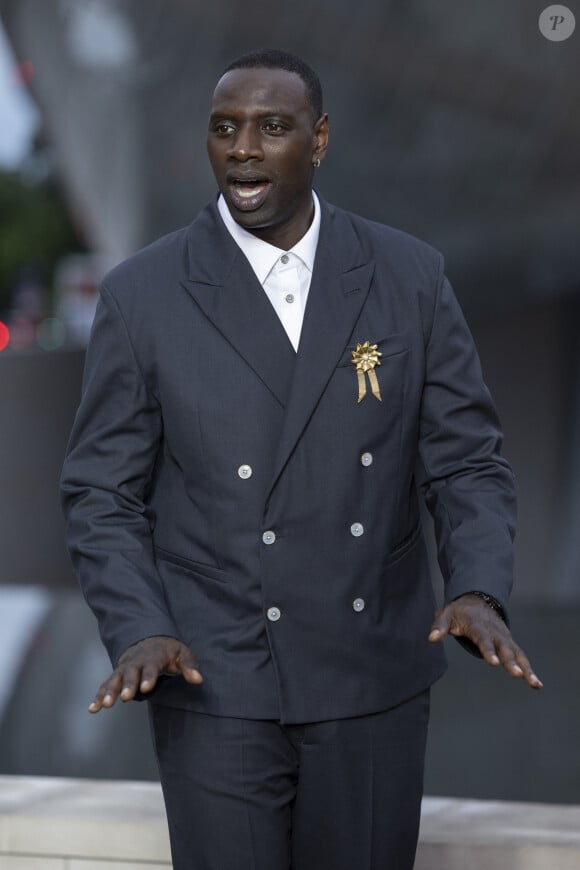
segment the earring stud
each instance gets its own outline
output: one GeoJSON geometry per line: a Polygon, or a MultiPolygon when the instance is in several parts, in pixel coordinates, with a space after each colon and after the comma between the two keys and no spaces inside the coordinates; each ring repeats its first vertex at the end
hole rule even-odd
{"type": "Polygon", "coordinates": [[[320,159],[317,158],[314,162],[313,164],[315,168],[316,168],[320,167],[321,163],[320,159]]]}

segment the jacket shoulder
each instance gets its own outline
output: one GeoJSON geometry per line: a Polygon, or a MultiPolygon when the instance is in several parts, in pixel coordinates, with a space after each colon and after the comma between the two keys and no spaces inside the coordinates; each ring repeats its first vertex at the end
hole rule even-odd
{"type": "Polygon", "coordinates": [[[416,278],[423,275],[427,282],[438,281],[442,274],[444,262],[443,255],[435,247],[411,234],[393,226],[368,219],[351,212],[335,209],[351,226],[362,248],[368,256],[378,261],[388,261],[390,269],[396,272],[414,273],[416,278]]]}
{"type": "Polygon", "coordinates": [[[143,292],[149,286],[158,286],[161,278],[164,284],[178,273],[182,273],[187,255],[187,237],[191,227],[184,227],[161,237],[133,254],[111,269],[104,277],[101,283],[103,288],[118,300],[136,291],[143,292]]]}
{"type": "Polygon", "coordinates": [[[431,333],[438,302],[444,282],[444,258],[438,250],[426,242],[400,229],[365,218],[333,207],[334,216],[342,227],[341,237],[346,238],[355,236],[358,255],[362,260],[374,263],[374,284],[377,294],[387,294],[391,303],[401,310],[402,321],[420,323],[425,344],[431,333]]]}

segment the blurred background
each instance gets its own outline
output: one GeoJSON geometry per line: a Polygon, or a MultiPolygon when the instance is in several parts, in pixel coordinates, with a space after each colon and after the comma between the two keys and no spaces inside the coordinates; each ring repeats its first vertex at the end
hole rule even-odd
{"type": "Polygon", "coordinates": [[[427,793],[472,797],[580,803],[580,2],[569,2],[579,27],[568,40],[550,41],[539,32],[538,17],[547,4],[530,0],[294,0],[290,5],[265,0],[0,0],[0,773],[155,779],[145,706],[134,704],[91,718],[85,709],[94,689],[107,674],[92,615],[81,601],[63,544],[63,526],[56,491],[66,440],[79,397],[83,357],[100,281],[107,268],[163,233],[188,223],[215,192],[205,153],[205,128],[210,94],[219,73],[236,55],[268,45],[300,53],[320,73],[331,120],[331,150],[317,178],[319,189],[330,201],[421,237],[445,253],[447,268],[477,341],[488,381],[505,427],[505,452],[517,472],[521,509],[512,626],[546,686],[535,694],[449,644],[450,672],[435,688],[427,769],[427,793]]]}

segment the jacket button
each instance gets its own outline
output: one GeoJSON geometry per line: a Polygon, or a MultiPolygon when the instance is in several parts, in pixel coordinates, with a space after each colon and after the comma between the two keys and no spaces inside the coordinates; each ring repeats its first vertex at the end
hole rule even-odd
{"type": "Polygon", "coordinates": [[[262,539],[263,543],[267,545],[271,545],[275,542],[276,538],[275,532],[271,530],[266,530],[262,535],[262,539]]]}
{"type": "Polygon", "coordinates": [[[281,616],[281,610],[277,607],[270,607],[267,611],[267,616],[268,620],[274,622],[279,620],[281,616]]]}
{"type": "Polygon", "coordinates": [[[373,457],[371,453],[369,452],[365,452],[361,455],[360,460],[362,465],[366,467],[370,466],[371,465],[373,461],[373,457]]]}
{"type": "Polygon", "coordinates": [[[364,599],[360,598],[357,598],[353,601],[352,606],[354,611],[357,612],[361,612],[365,607],[365,603],[364,599]]]}
{"type": "Polygon", "coordinates": [[[239,467],[237,472],[239,477],[242,479],[249,479],[252,475],[253,471],[250,465],[244,464],[239,467]]]}
{"type": "Polygon", "coordinates": [[[362,524],[357,522],[358,523],[353,523],[350,527],[350,532],[354,537],[358,537],[362,536],[364,532],[364,528],[362,524]]]}

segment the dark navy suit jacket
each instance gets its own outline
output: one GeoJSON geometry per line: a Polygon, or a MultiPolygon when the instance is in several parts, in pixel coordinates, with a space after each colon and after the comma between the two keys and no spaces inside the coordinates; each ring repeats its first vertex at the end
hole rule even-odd
{"type": "Polygon", "coordinates": [[[443,649],[427,641],[435,606],[420,523],[417,482],[434,516],[447,600],[474,589],[488,592],[506,608],[511,581],[515,503],[511,470],[499,454],[501,433],[469,332],[435,250],[406,234],[322,203],[321,231],[298,354],[294,350],[252,269],[211,203],[189,226],[154,243],[113,270],[104,281],[87,358],[82,400],[72,434],[62,480],[70,549],[86,597],[98,619],[102,638],[114,663],[130,644],[150,635],[175,635],[193,648],[205,679],[202,686],[190,686],[180,678],[163,677],[154,695],[158,703],[224,715],[301,722],[353,716],[389,708],[428,687],[446,668],[443,649]],[[360,404],[352,350],[367,339],[383,353],[376,370],[382,402],[369,392],[360,404]],[[262,542],[266,530],[276,533],[273,545],[262,542]],[[252,476],[240,477],[238,468],[249,464],[252,476]],[[273,622],[266,613],[277,607],[281,617],[273,622]],[[373,454],[370,466],[360,462],[364,452],[373,454]],[[362,535],[350,532],[354,523],[362,525],[362,535]]]}

